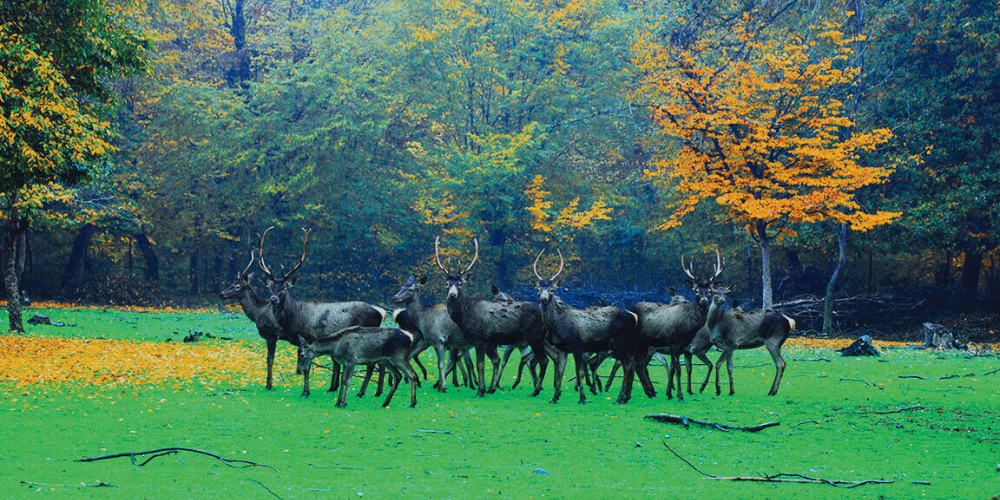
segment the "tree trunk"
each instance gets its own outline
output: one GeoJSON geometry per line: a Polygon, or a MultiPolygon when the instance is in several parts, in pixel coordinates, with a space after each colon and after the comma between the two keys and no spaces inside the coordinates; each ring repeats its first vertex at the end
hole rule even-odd
{"type": "Polygon", "coordinates": [[[158,258],[151,243],[144,232],[133,235],[139,250],[143,255],[145,263],[145,279],[154,282],[159,280],[159,265],[158,258]]]}
{"type": "Polygon", "coordinates": [[[771,252],[770,239],[767,234],[767,225],[763,222],[756,222],[756,228],[758,243],[761,251],[762,265],[761,277],[762,279],[762,302],[761,306],[762,310],[769,310],[772,306],[772,289],[771,266],[771,252]]]}
{"type": "Polygon", "coordinates": [[[19,282],[20,274],[18,267],[19,258],[18,253],[18,242],[23,237],[28,225],[28,219],[19,217],[14,209],[3,242],[6,258],[3,264],[4,283],[7,294],[9,322],[10,332],[24,332],[22,317],[21,297],[19,282]]]}
{"type": "Polygon", "coordinates": [[[966,297],[965,305],[976,305],[978,302],[978,286],[982,268],[983,256],[982,252],[965,252],[961,278],[961,285],[966,297]]]}
{"type": "Polygon", "coordinates": [[[88,223],[81,227],[74,242],[70,256],[61,278],[60,287],[64,292],[69,290],[88,250],[94,233],[97,228],[92,224],[88,223]]]}
{"type": "Polygon", "coordinates": [[[824,300],[823,333],[827,334],[831,334],[833,330],[833,317],[834,295],[843,271],[846,266],[847,256],[846,257],[848,226],[845,224],[841,224],[839,229],[838,240],[839,253],[837,265],[828,283],[824,300]]]}
{"type": "Polygon", "coordinates": [[[198,253],[191,252],[189,259],[189,269],[190,291],[191,295],[198,295],[199,291],[198,272],[198,253]]]}

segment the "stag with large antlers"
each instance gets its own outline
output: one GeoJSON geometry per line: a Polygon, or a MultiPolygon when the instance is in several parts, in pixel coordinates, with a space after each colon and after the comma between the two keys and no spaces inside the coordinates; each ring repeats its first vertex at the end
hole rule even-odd
{"type": "Polygon", "coordinates": [[[251,250],[251,259],[247,267],[241,272],[237,273],[235,281],[220,293],[220,298],[226,300],[237,300],[246,316],[255,323],[259,334],[266,342],[267,350],[266,363],[267,367],[266,390],[273,390],[273,366],[277,341],[284,340],[295,343],[283,336],[283,331],[277,322],[268,301],[260,298],[252,287],[252,283],[255,278],[255,273],[249,271],[255,262],[255,250],[251,250]]]}
{"type": "Polygon", "coordinates": [[[531,395],[536,397],[540,390],[548,360],[544,350],[545,328],[540,308],[536,304],[514,301],[500,301],[472,298],[463,295],[462,288],[478,260],[478,240],[474,239],[475,255],[465,270],[456,274],[450,271],[440,262],[440,236],[435,241],[435,257],[437,265],[445,275],[447,287],[447,309],[451,318],[460,328],[464,337],[475,347],[478,389],[477,397],[494,392],[499,384],[501,373],[499,367],[500,359],[496,348],[501,345],[514,345],[525,342],[529,345],[541,365],[539,378],[531,395]],[[493,377],[488,391],[485,385],[485,356],[490,356],[493,367],[493,377]]]}
{"type": "MultiPolygon", "coordinates": [[[[713,292],[714,282],[723,271],[721,255],[716,251],[716,264],[714,274],[708,278],[699,278],[685,265],[683,256],[681,257],[682,269],[689,279],[684,283],[695,292],[695,301],[672,303],[668,305],[646,302],[640,302],[629,309],[638,315],[639,321],[637,340],[634,353],[634,372],[639,378],[648,397],[655,397],[656,393],[648,374],[648,364],[654,352],[658,350],[665,350],[670,354],[671,362],[669,373],[669,380],[677,379],[678,398],[683,401],[683,392],[680,388],[680,351],[693,340],[698,332],[705,324],[713,292]]],[[[624,403],[630,398],[633,376],[626,366],[621,394],[617,402],[624,403]]],[[[671,383],[668,387],[667,397],[671,398],[671,383]]]]}
{"type": "MultiPolygon", "coordinates": [[[[538,271],[538,264],[544,249],[535,260],[533,270],[537,280],[532,282],[538,292],[544,321],[548,330],[547,340],[557,351],[555,366],[554,394],[551,402],[556,404],[561,394],[561,385],[569,353],[573,355],[576,368],[580,405],[586,402],[584,382],[587,378],[587,359],[584,353],[612,351],[617,358],[629,353],[621,350],[623,346],[628,346],[639,318],[634,313],[612,306],[577,309],[566,304],[555,293],[561,285],[560,275],[565,263],[560,249],[560,267],[550,279],[542,278],[538,271]]],[[[598,393],[591,383],[591,392],[598,393]]]]}
{"type": "MultiPolygon", "coordinates": [[[[276,276],[265,263],[263,253],[265,236],[274,226],[266,229],[262,235],[258,235],[259,255],[258,263],[267,278],[266,283],[270,293],[270,302],[276,320],[289,338],[302,338],[310,342],[352,326],[378,327],[384,319],[386,311],[382,309],[360,301],[325,303],[298,301],[288,293],[298,280],[294,275],[305,261],[311,231],[304,228],[303,249],[300,259],[287,274],[282,268],[280,276],[276,276]]],[[[302,369],[304,380],[303,397],[309,397],[309,367],[302,369]]],[[[336,390],[336,370],[334,379],[331,383],[330,392],[336,390]]]]}

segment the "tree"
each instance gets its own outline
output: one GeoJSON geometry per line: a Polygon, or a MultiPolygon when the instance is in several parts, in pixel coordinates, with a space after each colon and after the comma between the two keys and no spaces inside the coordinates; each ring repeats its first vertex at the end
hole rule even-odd
{"type": "Polygon", "coordinates": [[[742,224],[761,249],[762,307],[769,308],[772,302],[770,259],[772,242],[780,235],[795,235],[793,224],[833,219],[861,232],[889,222],[900,214],[888,212],[866,213],[854,197],[858,189],[883,182],[893,170],[889,167],[863,166],[860,153],[870,152],[893,137],[887,128],[865,133],[855,130],[853,121],[844,115],[844,103],[835,96],[853,83],[858,69],[846,66],[853,38],[845,36],[837,22],[820,21],[800,32],[776,24],[782,5],[745,9],[739,4],[719,27],[706,22],[705,11],[695,11],[692,18],[677,17],[671,33],[658,37],[649,32],[635,46],[636,80],[654,82],[638,85],[633,98],[651,103],[653,117],[665,135],[679,139],[680,149],[676,156],[658,158],[646,175],[673,194],[672,213],[660,226],[663,230],[679,226],[682,218],[707,199],[725,207],[727,221],[742,224]]]}
{"type": "Polygon", "coordinates": [[[102,0],[70,0],[58,3],[30,0],[12,5],[6,1],[0,6],[0,84],[0,194],[3,200],[0,210],[5,228],[4,247],[7,257],[4,266],[4,280],[7,293],[10,327],[11,331],[23,331],[21,313],[16,244],[30,225],[33,214],[41,209],[45,193],[61,189],[62,185],[83,182],[99,169],[115,148],[110,142],[114,130],[106,115],[115,99],[107,82],[143,68],[148,41],[116,14],[116,9],[102,0]]]}

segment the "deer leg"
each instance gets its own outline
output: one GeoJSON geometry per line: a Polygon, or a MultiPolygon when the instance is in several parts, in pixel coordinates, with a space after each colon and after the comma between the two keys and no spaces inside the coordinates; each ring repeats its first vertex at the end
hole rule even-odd
{"type": "Polygon", "coordinates": [[[385,364],[380,362],[381,363],[377,363],[378,373],[377,387],[376,391],[374,395],[376,397],[380,396],[383,392],[384,384],[386,376],[386,371],[385,364]]]}
{"type": "Polygon", "coordinates": [[[267,367],[266,390],[273,390],[273,367],[277,342],[277,338],[270,338],[266,338],[267,352],[267,357],[266,359],[267,367]]]}
{"type": "Polygon", "coordinates": [[[421,371],[423,376],[424,380],[428,380],[428,371],[422,363],[420,359],[419,354],[412,357],[414,362],[421,371]]]}
{"type": "Polygon", "coordinates": [[[485,352],[483,347],[476,346],[476,361],[477,393],[476,397],[484,397],[486,392],[485,387],[485,352]]]}
{"type": "Polygon", "coordinates": [[[363,382],[358,394],[355,396],[359,398],[363,398],[365,394],[375,368],[375,364],[366,365],[366,370],[363,382]]]}
{"type": "Polygon", "coordinates": [[[502,374],[502,366],[500,363],[500,357],[495,346],[491,346],[486,352],[486,353],[493,365],[493,373],[491,379],[491,383],[488,390],[489,395],[495,393],[499,385],[502,374]]]}
{"type": "Polygon", "coordinates": [[[623,378],[618,399],[616,400],[616,404],[623,404],[627,403],[631,396],[631,388],[634,381],[634,360],[629,356],[625,356],[625,360],[619,360],[619,362],[623,368],[623,378]]]}
{"type": "MultiPolygon", "coordinates": [[[[529,362],[532,359],[529,354],[523,354],[523,352],[519,363],[517,375],[514,383],[511,388],[516,389],[520,382],[522,377],[524,368],[529,362]]],[[[533,380],[537,377],[533,372],[533,380]]]]}
{"type": "Polygon", "coordinates": [[[303,371],[303,391],[300,397],[306,398],[310,396],[309,381],[309,377],[311,369],[311,365],[303,371]]]}
{"type": "MultiPolygon", "coordinates": [[[[700,392],[704,392],[705,389],[709,382],[713,369],[713,364],[705,352],[694,353],[708,368],[708,372],[700,388],[700,392]]],[[[689,379],[690,377],[690,367],[689,369],[689,379]]]]}
{"type": "Polygon", "coordinates": [[[446,370],[447,350],[443,344],[435,344],[434,347],[437,359],[437,363],[439,372],[438,382],[433,385],[438,391],[443,393],[446,392],[446,370]]]}
{"type": "Polygon", "coordinates": [[[680,356],[680,352],[672,349],[671,356],[671,366],[670,375],[672,379],[676,375],[678,401],[684,402],[684,392],[681,385],[681,375],[680,356]]]}
{"type": "Polygon", "coordinates": [[[656,392],[651,379],[648,369],[648,364],[652,357],[650,353],[646,353],[642,358],[642,361],[635,366],[636,373],[643,387],[643,389],[648,398],[652,398],[656,396],[656,392]]]}
{"type": "Polygon", "coordinates": [[[719,378],[721,371],[722,364],[725,360],[727,356],[731,351],[724,349],[716,362],[715,367],[715,386],[717,395],[721,395],[721,386],[719,378]]]}
{"type": "Polygon", "coordinates": [[[692,385],[691,381],[692,377],[692,355],[689,351],[684,353],[685,359],[685,364],[687,372],[687,390],[689,394],[693,394],[692,389],[692,385]]]}
{"type": "Polygon", "coordinates": [[[345,363],[342,368],[341,380],[336,407],[346,407],[346,403],[348,391],[349,383],[353,375],[355,365],[352,363],[345,363]]]}
{"type": "Polygon", "coordinates": [[[616,359],[614,363],[610,373],[607,379],[606,378],[605,392],[609,391],[612,383],[616,376],[618,370],[622,368],[623,364],[620,360],[616,359]]]}
{"type": "Polygon", "coordinates": [[[422,373],[425,380],[428,378],[428,372],[420,360],[418,356],[430,346],[424,337],[422,337],[414,343],[409,352],[408,359],[413,359],[422,373]]]}
{"type": "Polygon", "coordinates": [[[561,351],[559,351],[555,361],[554,386],[554,394],[549,403],[557,403],[559,398],[561,395],[561,386],[567,360],[567,354],[561,351]]]}
{"type": "MultiPolygon", "coordinates": [[[[578,383],[579,399],[579,403],[582,404],[586,403],[584,380],[587,376],[587,359],[584,353],[574,353],[573,355],[578,383]]],[[[591,389],[593,388],[592,383],[587,385],[591,385],[591,389]]]]}
{"type": "Polygon", "coordinates": [[[339,385],[340,373],[339,374],[340,364],[331,356],[332,365],[331,366],[331,383],[328,392],[334,392],[338,390],[339,385]]]}
{"type": "MultiPolygon", "coordinates": [[[[382,405],[383,408],[388,407],[402,379],[401,375],[398,369],[390,364],[388,368],[393,377],[393,381],[391,385],[390,389],[382,405]]],[[[414,377],[416,374],[414,371],[414,377]]],[[[412,378],[411,381],[412,384],[412,378]]]]}
{"type": "Polygon", "coordinates": [[[592,375],[597,392],[605,392],[604,386],[601,382],[598,373],[599,368],[607,356],[605,352],[593,355],[588,363],[588,368],[592,375]]]}
{"type": "Polygon", "coordinates": [[[768,343],[765,346],[772,357],[776,368],[776,373],[770,390],[768,394],[770,396],[776,395],[786,366],[786,364],[781,354],[781,346],[768,343]]]}
{"type": "Polygon", "coordinates": [[[513,352],[518,347],[515,345],[509,345],[505,347],[503,355],[500,364],[499,372],[502,374],[509,359],[513,352]]]}

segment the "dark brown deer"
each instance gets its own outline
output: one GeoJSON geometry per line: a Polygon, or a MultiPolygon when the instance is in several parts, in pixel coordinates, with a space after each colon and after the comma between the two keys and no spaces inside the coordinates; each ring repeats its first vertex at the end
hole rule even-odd
{"type": "Polygon", "coordinates": [[[413,341],[413,335],[397,328],[352,326],[333,333],[320,336],[311,341],[301,337],[298,353],[297,373],[304,374],[308,372],[316,356],[329,355],[343,366],[343,373],[336,407],[345,407],[349,382],[357,365],[383,363],[394,375],[392,385],[382,406],[387,408],[404,375],[411,387],[411,407],[416,406],[416,388],[419,384],[419,379],[408,361],[413,341]]]}
{"type": "Polygon", "coordinates": [[[410,275],[397,294],[393,295],[392,302],[405,304],[407,316],[422,333],[422,341],[415,346],[413,357],[428,346],[435,350],[439,372],[439,378],[435,386],[439,392],[446,392],[447,355],[448,350],[464,349],[472,346],[463,336],[461,330],[450,317],[446,305],[425,306],[420,296],[420,290],[427,280],[426,276],[419,279],[414,275],[410,275]]]}
{"type": "MultiPolygon", "coordinates": [[[[665,350],[670,354],[671,362],[668,379],[673,381],[676,376],[679,400],[683,400],[680,376],[680,351],[693,340],[696,334],[705,324],[713,292],[713,282],[723,271],[721,256],[716,250],[717,258],[714,275],[709,278],[699,278],[685,264],[682,256],[682,269],[689,279],[684,283],[695,292],[695,301],[673,303],[669,305],[641,302],[631,308],[639,317],[639,323],[636,347],[634,352],[635,373],[639,378],[648,397],[655,397],[656,393],[649,376],[648,365],[653,353],[658,350],[665,350]]],[[[633,382],[627,369],[619,402],[624,402],[629,399],[633,382]]],[[[668,386],[667,398],[671,398],[672,381],[668,386]]]]}
{"type": "MultiPolygon", "coordinates": [[[[309,302],[296,300],[288,292],[297,283],[297,277],[293,276],[305,261],[311,231],[303,228],[303,250],[299,260],[287,274],[282,269],[280,277],[271,272],[264,260],[263,250],[265,237],[273,226],[266,229],[262,235],[258,235],[259,253],[258,263],[267,278],[266,282],[270,293],[270,303],[276,320],[288,337],[301,338],[311,341],[352,326],[378,327],[384,319],[386,311],[361,301],[325,303],[309,302]]],[[[304,378],[303,397],[309,397],[309,367],[301,371],[304,378]]],[[[335,386],[331,384],[331,391],[335,390],[335,386]]]]}
{"type": "MultiPolygon", "coordinates": [[[[556,404],[561,394],[561,385],[569,353],[573,355],[576,369],[580,405],[586,402],[585,387],[588,376],[587,358],[584,353],[611,351],[617,356],[623,356],[627,353],[615,351],[622,346],[628,345],[627,340],[634,335],[638,317],[633,313],[614,306],[596,307],[585,309],[574,308],[562,301],[555,293],[561,285],[560,275],[564,268],[564,258],[559,250],[560,267],[551,278],[545,279],[538,272],[538,262],[545,250],[536,257],[533,268],[537,281],[533,282],[539,296],[543,318],[548,331],[547,340],[557,351],[555,366],[554,394],[551,402],[556,404]]],[[[589,384],[593,394],[597,394],[594,384],[589,384]]]]}
{"type": "Polygon", "coordinates": [[[764,346],[771,356],[777,370],[768,395],[772,396],[777,394],[786,364],[781,354],[781,348],[795,327],[795,320],[788,316],[774,311],[761,311],[746,313],[731,309],[726,311],[720,310],[726,301],[726,294],[729,290],[725,287],[716,287],[715,297],[707,318],[706,326],[710,333],[710,342],[723,351],[715,365],[716,372],[715,383],[717,395],[721,394],[719,375],[723,361],[726,361],[729,378],[730,395],[734,395],[733,378],[733,354],[735,350],[752,349],[764,346]]]}
{"type": "MultiPolygon", "coordinates": [[[[466,269],[456,274],[451,272],[440,262],[439,237],[435,241],[435,256],[437,265],[444,273],[447,286],[447,307],[450,317],[460,328],[464,337],[475,347],[478,389],[477,397],[482,397],[488,392],[493,394],[499,384],[501,373],[499,369],[500,358],[497,352],[497,345],[514,345],[525,342],[529,345],[541,365],[539,381],[544,377],[548,359],[544,351],[545,329],[540,308],[535,304],[524,302],[498,301],[467,297],[462,294],[462,288],[478,260],[478,241],[474,239],[475,255],[466,269]],[[487,392],[485,380],[485,356],[489,356],[494,368],[492,381],[487,392]]],[[[532,396],[537,396],[541,389],[540,382],[535,384],[532,396]]]]}
{"type": "Polygon", "coordinates": [[[220,298],[224,300],[237,300],[246,316],[255,323],[259,334],[266,342],[267,352],[266,364],[267,368],[266,389],[273,390],[273,366],[277,342],[279,340],[290,340],[283,336],[283,331],[276,321],[269,302],[259,297],[251,286],[256,274],[249,271],[255,262],[255,251],[251,249],[251,259],[249,265],[241,272],[237,273],[235,281],[220,293],[220,298]]]}

